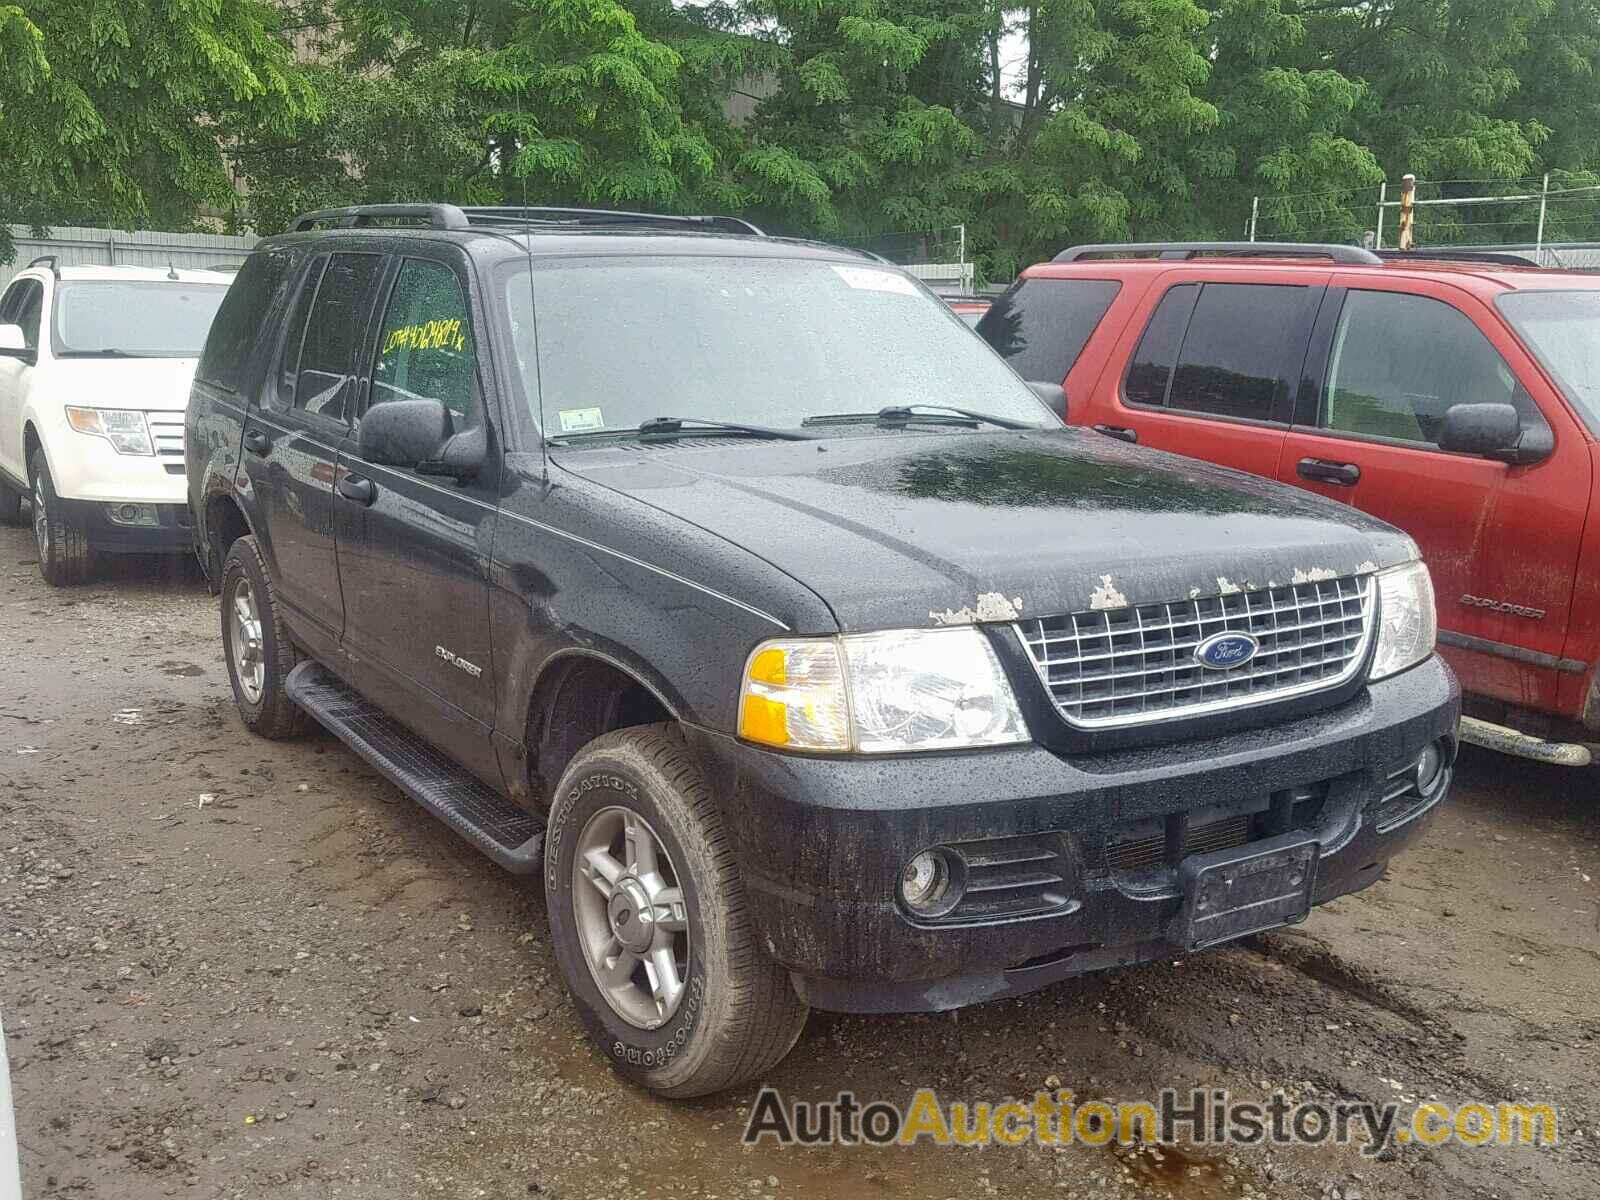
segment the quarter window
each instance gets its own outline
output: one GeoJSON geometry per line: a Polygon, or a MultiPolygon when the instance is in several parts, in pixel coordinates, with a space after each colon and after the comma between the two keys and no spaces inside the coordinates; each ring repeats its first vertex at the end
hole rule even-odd
{"type": "Polygon", "coordinates": [[[381,278],[385,258],[376,254],[338,253],[329,256],[307,318],[293,397],[293,407],[342,423],[349,418],[349,393],[353,385],[356,350],[365,328],[373,294],[381,278]]]}
{"type": "Polygon", "coordinates": [[[1118,281],[1077,279],[1027,279],[998,299],[978,321],[977,330],[1024,379],[1056,383],[1064,380],[1122,286],[1118,281]]]}
{"type": "Polygon", "coordinates": [[[480,419],[475,348],[464,295],[455,272],[441,263],[412,259],[402,263],[379,334],[372,378],[371,403],[422,398],[439,400],[451,414],[455,431],[477,426],[480,419]]]}
{"type": "Polygon", "coordinates": [[[238,390],[245,365],[260,329],[264,326],[293,258],[287,250],[257,251],[249,256],[238,272],[212,322],[196,372],[197,377],[232,391],[238,390]]]}
{"type": "Polygon", "coordinates": [[[1474,323],[1452,305],[1426,297],[1395,292],[1352,290],[1346,296],[1332,344],[1328,371],[1319,406],[1318,425],[1326,430],[1434,445],[1446,410],[1454,404],[1481,402],[1514,403],[1526,418],[1534,408],[1508,365],[1474,323]]]}

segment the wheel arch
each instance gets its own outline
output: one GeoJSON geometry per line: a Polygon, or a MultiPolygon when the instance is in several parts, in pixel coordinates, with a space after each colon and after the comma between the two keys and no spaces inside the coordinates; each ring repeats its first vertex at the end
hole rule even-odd
{"type": "Polygon", "coordinates": [[[624,656],[589,646],[571,646],[555,651],[542,662],[529,691],[524,713],[523,734],[526,751],[526,782],[534,797],[545,804],[570,760],[585,745],[604,734],[634,726],[682,720],[683,704],[669,688],[624,656]]]}

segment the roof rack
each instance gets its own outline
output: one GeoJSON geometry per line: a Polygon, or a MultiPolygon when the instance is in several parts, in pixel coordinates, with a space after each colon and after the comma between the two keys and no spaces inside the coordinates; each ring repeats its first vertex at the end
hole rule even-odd
{"type": "Polygon", "coordinates": [[[1089,259],[1119,257],[1148,257],[1178,261],[1209,255],[1237,257],[1301,257],[1330,259],[1336,263],[1358,265],[1381,265],[1383,260],[1372,251],[1356,246],[1332,243],[1220,242],[1156,242],[1095,244],[1075,246],[1055,255],[1054,262],[1074,262],[1089,259]]]}
{"type": "Polygon", "coordinates": [[[614,227],[621,226],[684,227],[711,229],[756,236],[765,236],[760,228],[742,218],[720,215],[665,214],[617,210],[540,206],[477,206],[460,209],[470,224],[510,226],[540,225],[562,227],[614,227]]]}
{"type": "Polygon", "coordinates": [[[515,206],[484,206],[464,207],[448,204],[374,204],[316,210],[296,217],[289,230],[303,233],[321,226],[344,228],[370,227],[378,222],[421,222],[434,229],[463,230],[475,225],[509,228],[557,229],[615,227],[692,228],[764,236],[763,231],[751,223],[732,216],[666,214],[583,208],[515,206]]]}
{"type": "Polygon", "coordinates": [[[1446,261],[1495,264],[1520,267],[1541,267],[1540,263],[1533,257],[1509,251],[1489,251],[1439,247],[1423,249],[1399,250],[1380,250],[1376,252],[1384,262],[1425,261],[1446,261]]]}
{"type": "Polygon", "coordinates": [[[55,278],[60,279],[60,270],[57,255],[50,254],[37,257],[28,263],[25,269],[47,264],[55,278]]]}
{"type": "Polygon", "coordinates": [[[426,221],[429,227],[437,229],[464,229],[468,227],[467,219],[459,207],[447,204],[372,204],[317,210],[300,215],[289,225],[292,232],[302,232],[314,229],[320,225],[347,228],[371,226],[375,221],[426,221]]]}

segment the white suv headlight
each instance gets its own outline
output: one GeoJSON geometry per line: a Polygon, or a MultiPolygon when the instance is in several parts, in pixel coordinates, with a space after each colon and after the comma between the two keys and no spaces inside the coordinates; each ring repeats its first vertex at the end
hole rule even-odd
{"type": "Polygon", "coordinates": [[[1434,591],[1426,564],[1419,561],[1380,572],[1377,576],[1378,633],[1376,650],[1369,673],[1369,680],[1382,679],[1412,666],[1426,658],[1434,651],[1437,637],[1437,621],[1434,591]]]}
{"type": "Polygon", "coordinates": [[[132,455],[153,455],[153,450],[144,413],[137,410],[104,409],[68,406],[65,410],[69,425],[77,432],[106,438],[118,453],[132,455]]]}
{"type": "Polygon", "coordinates": [[[740,699],[739,734],[748,740],[798,750],[882,753],[993,746],[1028,741],[1029,736],[1008,682],[984,633],[974,628],[896,631],[826,638],[778,639],[760,644],[747,661],[740,699]]]}

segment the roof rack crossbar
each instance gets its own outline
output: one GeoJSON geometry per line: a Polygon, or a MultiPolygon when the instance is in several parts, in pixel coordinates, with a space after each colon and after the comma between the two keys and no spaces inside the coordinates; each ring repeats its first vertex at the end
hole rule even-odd
{"type": "Polygon", "coordinates": [[[1164,260],[1183,261],[1206,255],[1220,255],[1238,257],[1292,257],[1325,258],[1341,264],[1364,265],[1381,265],[1383,260],[1374,252],[1358,246],[1333,243],[1219,242],[1154,242],[1093,244],[1071,247],[1055,255],[1054,262],[1075,262],[1089,259],[1119,257],[1152,257],[1164,260]]]}
{"type": "Polygon", "coordinates": [[[291,232],[304,232],[314,229],[320,225],[346,228],[367,227],[378,221],[425,221],[433,229],[466,229],[468,222],[460,207],[448,204],[370,204],[318,210],[299,215],[290,225],[291,232]]]}
{"type": "Polygon", "coordinates": [[[460,209],[468,223],[504,226],[529,223],[558,226],[615,226],[636,225],[714,229],[755,236],[766,236],[760,228],[741,218],[723,215],[668,214],[599,209],[544,206],[476,206],[460,209]]]}
{"type": "Polygon", "coordinates": [[[1485,263],[1521,267],[1537,267],[1541,265],[1535,258],[1514,252],[1478,250],[1470,248],[1433,247],[1420,249],[1400,250],[1382,250],[1376,251],[1383,261],[1431,261],[1485,263]]]}
{"type": "Polygon", "coordinates": [[[30,261],[25,269],[47,264],[53,275],[59,279],[60,275],[58,256],[54,254],[48,254],[39,256],[30,261]]]}

